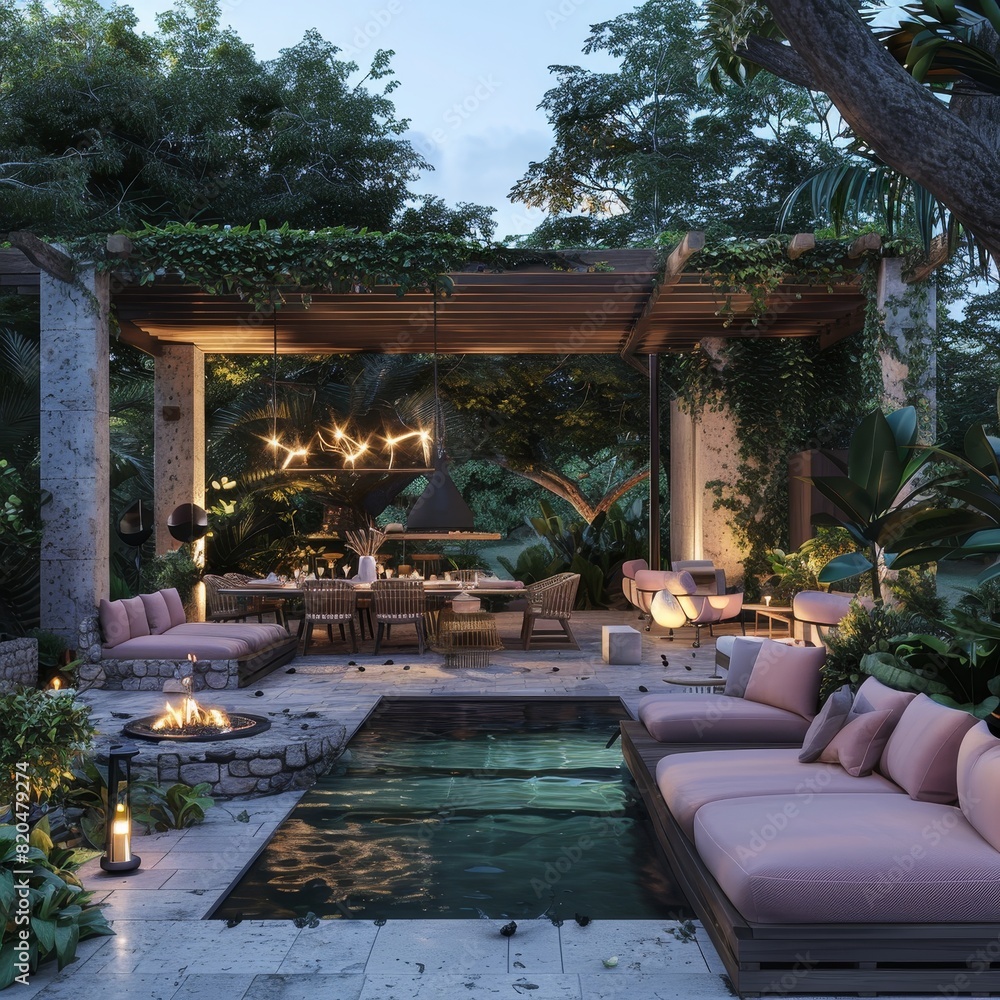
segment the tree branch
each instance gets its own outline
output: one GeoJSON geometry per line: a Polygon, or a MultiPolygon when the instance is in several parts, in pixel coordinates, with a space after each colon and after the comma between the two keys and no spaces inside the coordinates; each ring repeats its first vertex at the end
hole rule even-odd
{"type": "Polygon", "coordinates": [[[750,35],[737,54],[741,55],[775,75],[787,81],[811,90],[821,90],[814,76],[807,65],[792,47],[774,40],[750,35]]]}
{"type": "Polygon", "coordinates": [[[997,149],[988,141],[991,137],[966,125],[950,108],[900,66],[863,21],[850,0],[765,0],[778,26],[811,72],[816,87],[827,94],[857,135],[866,141],[881,159],[937,196],[995,257],[1000,260],[1000,173],[996,171],[997,149]]]}

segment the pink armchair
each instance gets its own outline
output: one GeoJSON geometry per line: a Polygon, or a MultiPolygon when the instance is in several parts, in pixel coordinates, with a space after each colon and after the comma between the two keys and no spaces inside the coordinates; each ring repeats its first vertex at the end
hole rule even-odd
{"type": "Polygon", "coordinates": [[[742,619],[743,594],[698,594],[695,579],[687,572],[674,572],[639,570],[635,575],[635,590],[638,608],[647,616],[646,631],[650,631],[653,622],[668,630],[668,639],[673,640],[673,630],[691,624],[696,630],[694,647],[699,648],[701,629],[707,625],[711,635],[713,626],[724,621],[740,620],[741,631],[746,634],[742,619]]]}

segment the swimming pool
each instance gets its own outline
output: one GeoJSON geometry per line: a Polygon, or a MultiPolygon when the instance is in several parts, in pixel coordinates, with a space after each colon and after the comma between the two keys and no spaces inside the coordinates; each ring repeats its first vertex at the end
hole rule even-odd
{"type": "Polygon", "coordinates": [[[348,759],[304,796],[245,875],[212,914],[214,918],[286,919],[314,914],[319,918],[491,917],[572,919],[577,916],[607,919],[685,917],[691,915],[647,827],[644,810],[617,746],[606,746],[627,713],[617,699],[420,699],[384,698],[349,745],[348,759]]]}

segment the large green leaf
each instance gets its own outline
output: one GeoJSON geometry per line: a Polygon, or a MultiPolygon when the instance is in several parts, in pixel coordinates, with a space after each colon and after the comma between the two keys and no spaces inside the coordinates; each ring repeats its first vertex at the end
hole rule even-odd
{"type": "Polygon", "coordinates": [[[898,658],[888,652],[877,652],[864,655],[860,663],[862,671],[873,677],[895,690],[932,694],[945,694],[948,690],[947,685],[942,682],[926,678],[900,666],[898,658]]]}
{"type": "Polygon", "coordinates": [[[869,521],[874,511],[871,497],[865,490],[851,479],[844,477],[824,476],[822,477],[813,477],[811,481],[818,491],[831,501],[854,521],[863,524],[869,521]]]}
{"type": "Polygon", "coordinates": [[[880,499],[888,489],[887,482],[894,482],[897,488],[902,470],[902,462],[898,454],[896,438],[890,425],[880,410],[874,410],[864,418],[852,436],[848,457],[848,473],[850,480],[862,488],[871,500],[873,512],[881,511],[888,504],[881,504],[880,499]]]}
{"type": "Polygon", "coordinates": [[[886,421],[892,432],[896,442],[898,459],[902,462],[907,461],[911,449],[916,443],[918,435],[918,420],[916,410],[912,405],[895,410],[886,416],[886,421]]]}
{"type": "Polygon", "coordinates": [[[976,531],[963,542],[962,549],[966,554],[1000,552],[1000,528],[976,531]]]}
{"type": "Polygon", "coordinates": [[[969,461],[982,472],[991,477],[1000,478],[1000,461],[997,456],[1000,451],[1000,439],[987,435],[982,425],[972,425],[965,434],[964,447],[965,453],[969,461]]]}
{"type": "Polygon", "coordinates": [[[873,568],[873,564],[865,554],[858,552],[834,557],[820,572],[817,578],[820,583],[834,583],[867,572],[873,568]]]}

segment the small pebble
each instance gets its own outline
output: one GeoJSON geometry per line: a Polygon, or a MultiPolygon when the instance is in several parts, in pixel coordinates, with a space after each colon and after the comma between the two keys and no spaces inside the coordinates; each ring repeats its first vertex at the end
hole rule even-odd
{"type": "Polygon", "coordinates": [[[288,674],[296,674],[297,670],[293,666],[285,671],[287,675],[288,674]]]}
{"type": "Polygon", "coordinates": [[[352,666],[357,666],[356,661],[351,660],[350,662],[349,660],[347,665],[352,666]]]}
{"type": "Polygon", "coordinates": [[[500,934],[505,937],[509,937],[513,936],[517,929],[517,925],[515,921],[511,921],[500,928],[500,934]]]}
{"type": "Polygon", "coordinates": [[[648,692],[648,688],[644,685],[640,685],[639,687],[639,691],[642,692],[648,692]]]}
{"type": "Polygon", "coordinates": [[[584,927],[588,925],[591,921],[591,917],[577,913],[575,915],[575,919],[579,926],[584,927]]]}
{"type": "Polygon", "coordinates": [[[559,669],[561,668],[556,667],[552,667],[551,670],[551,672],[559,672],[559,669]]]}
{"type": "Polygon", "coordinates": [[[410,670],[410,665],[404,665],[403,668],[403,670],[410,670]]]}
{"type": "Polygon", "coordinates": [[[384,661],[384,665],[393,665],[394,663],[395,662],[391,659],[384,661]]]}
{"type": "Polygon", "coordinates": [[[258,690],[254,692],[254,696],[257,697],[261,697],[265,694],[262,690],[258,690]]]}
{"type": "Polygon", "coordinates": [[[363,666],[358,666],[357,669],[359,672],[363,672],[367,669],[363,666]]]}

